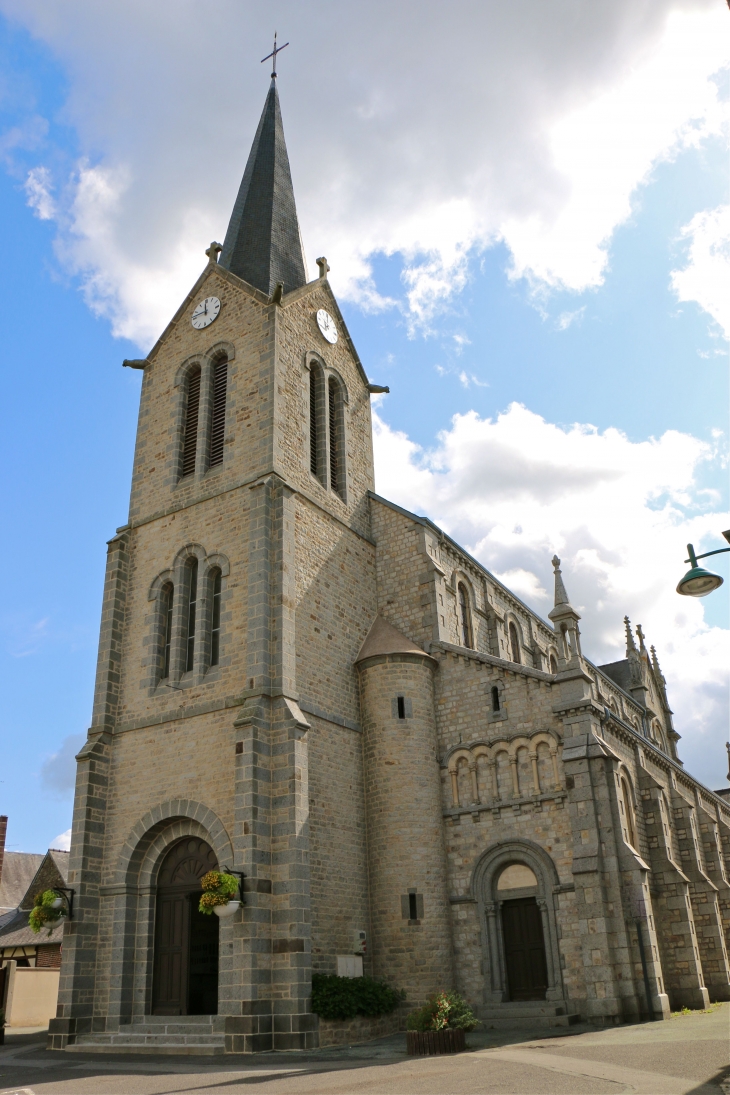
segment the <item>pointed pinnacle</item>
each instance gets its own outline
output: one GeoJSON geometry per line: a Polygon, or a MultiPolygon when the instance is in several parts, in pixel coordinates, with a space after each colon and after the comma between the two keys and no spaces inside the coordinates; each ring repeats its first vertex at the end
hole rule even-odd
{"type": "Polygon", "coordinates": [[[625,615],[624,620],[626,632],[626,652],[628,657],[632,653],[638,653],[634,640],[631,628],[629,617],[625,615]]]}
{"type": "Polygon", "coordinates": [[[569,604],[568,596],[564,585],[560,568],[561,560],[555,554],[551,562],[554,568],[555,590],[555,596],[554,603],[556,607],[562,604],[569,604]]]}

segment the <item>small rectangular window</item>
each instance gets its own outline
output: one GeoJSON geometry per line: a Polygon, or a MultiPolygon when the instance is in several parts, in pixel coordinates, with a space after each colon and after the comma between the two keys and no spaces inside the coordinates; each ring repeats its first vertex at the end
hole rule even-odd
{"type": "Polygon", "coordinates": [[[412,700],[401,695],[393,698],[391,702],[392,708],[392,716],[400,720],[410,719],[413,717],[412,706],[412,700]]]}
{"type": "Polygon", "coordinates": [[[409,900],[409,919],[414,920],[418,919],[418,902],[416,893],[411,892],[408,896],[409,900]]]}

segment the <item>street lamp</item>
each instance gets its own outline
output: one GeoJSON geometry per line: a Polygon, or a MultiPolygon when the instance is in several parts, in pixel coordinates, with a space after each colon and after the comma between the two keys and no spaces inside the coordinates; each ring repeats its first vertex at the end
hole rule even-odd
{"type": "MultiPolygon", "coordinates": [[[[723,578],[698,566],[698,560],[720,553],[730,552],[730,548],[717,549],[697,556],[691,543],[687,547],[689,557],[685,562],[691,563],[691,568],[680,581],[676,588],[677,593],[694,597],[703,597],[720,587],[723,583],[723,578]]],[[[730,544],[730,530],[721,533],[730,544]]]]}

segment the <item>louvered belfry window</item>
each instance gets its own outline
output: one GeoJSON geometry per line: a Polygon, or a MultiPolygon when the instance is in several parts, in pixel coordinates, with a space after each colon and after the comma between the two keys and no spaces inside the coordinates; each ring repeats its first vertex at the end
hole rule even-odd
{"type": "Polygon", "coordinates": [[[188,374],[187,391],[187,403],[183,455],[183,461],[182,476],[188,476],[195,472],[199,414],[201,377],[200,367],[196,367],[188,374]]]}
{"type": "Polygon", "coordinates": [[[317,378],[314,365],[310,369],[310,469],[313,475],[318,475],[318,439],[317,402],[317,378]]]}
{"type": "Polygon", "coordinates": [[[225,431],[226,398],[227,390],[227,367],[228,363],[226,358],[220,358],[215,362],[213,382],[213,399],[209,459],[209,466],[219,465],[223,462],[225,431]]]}
{"type": "Polygon", "coordinates": [[[331,490],[337,493],[341,493],[339,448],[338,443],[337,400],[336,381],[331,377],[328,382],[328,408],[329,430],[329,456],[330,486],[331,490]]]}

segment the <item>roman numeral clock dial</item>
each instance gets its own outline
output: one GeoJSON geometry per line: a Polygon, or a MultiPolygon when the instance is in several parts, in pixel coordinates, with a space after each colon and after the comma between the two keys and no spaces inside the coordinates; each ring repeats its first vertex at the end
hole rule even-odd
{"type": "Polygon", "coordinates": [[[221,303],[219,299],[215,296],[211,296],[206,298],[197,305],[192,315],[191,322],[193,327],[198,330],[203,329],[210,325],[217,317],[220,311],[221,303]]]}
{"type": "Polygon", "coordinates": [[[325,309],[319,309],[316,314],[316,318],[318,326],[322,335],[329,343],[334,345],[338,339],[338,332],[334,320],[325,309]]]}

